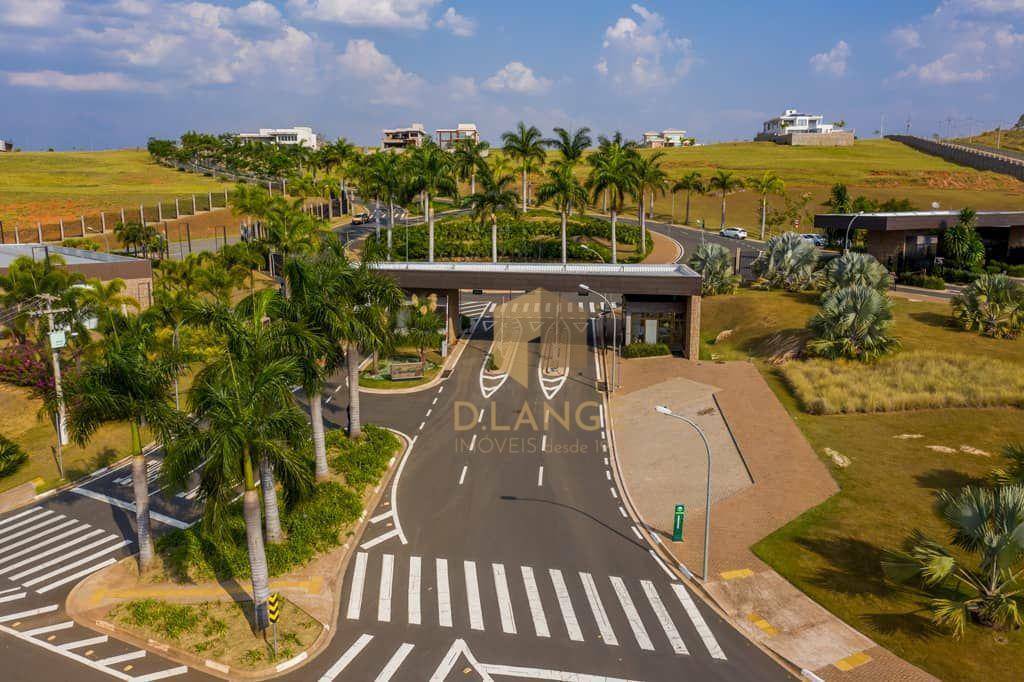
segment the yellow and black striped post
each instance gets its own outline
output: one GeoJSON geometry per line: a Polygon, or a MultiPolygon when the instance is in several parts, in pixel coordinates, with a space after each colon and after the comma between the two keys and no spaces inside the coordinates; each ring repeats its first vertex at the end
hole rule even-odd
{"type": "Polygon", "coordinates": [[[278,654],[277,649],[277,621],[279,620],[282,604],[282,599],[278,593],[272,593],[268,598],[267,604],[269,620],[273,627],[273,642],[274,658],[276,659],[278,654]]]}

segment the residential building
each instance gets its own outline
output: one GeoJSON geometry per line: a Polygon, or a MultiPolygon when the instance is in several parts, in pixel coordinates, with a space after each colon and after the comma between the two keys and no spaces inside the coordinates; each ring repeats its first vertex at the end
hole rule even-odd
{"type": "Polygon", "coordinates": [[[381,149],[401,149],[422,146],[429,136],[422,123],[413,123],[408,127],[382,130],[381,149]]]}
{"type": "Polygon", "coordinates": [[[812,146],[847,146],[853,144],[854,134],[830,123],[823,123],[824,115],[802,113],[795,109],[787,109],[783,114],[764,122],[762,131],[755,137],[755,141],[769,141],[781,144],[812,146]]]}
{"type": "Polygon", "coordinates": [[[0,139],[0,153],[5,152],[14,152],[14,145],[12,141],[0,139]]]}
{"type": "MultiPolygon", "coordinates": [[[[866,250],[890,270],[898,271],[931,267],[938,255],[939,239],[944,231],[958,222],[959,211],[924,211],[920,212],[899,212],[855,214],[823,214],[815,216],[814,226],[831,234],[835,241],[842,242],[847,229],[866,231],[866,250]]],[[[1024,211],[978,211],[976,229],[984,244],[987,258],[1011,264],[1024,263],[1024,211]]]]}
{"type": "Polygon", "coordinates": [[[118,279],[125,283],[125,293],[136,299],[142,308],[148,308],[152,302],[152,264],[150,260],[115,254],[54,245],[30,244],[1,244],[0,249],[0,276],[7,276],[10,266],[16,259],[24,257],[40,261],[49,256],[59,256],[64,262],[63,267],[72,272],[77,272],[90,279],[97,279],[105,283],[118,279]]]}
{"type": "Polygon", "coordinates": [[[457,127],[453,129],[437,129],[435,132],[435,140],[442,149],[451,149],[457,141],[464,139],[472,139],[474,142],[479,141],[479,133],[474,123],[459,123],[457,127]]]}
{"type": "Polygon", "coordinates": [[[643,134],[643,146],[653,148],[692,146],[694,143],[694,139],[687,136],[686,130],[676,129],[666,129],[661,131],[648,131],[643,134]]]}
{"type": "Polygon", "coordinates": [[[319,147],[319,136],[311,127],[299,126],[298,127],[274,129],[268,128],[262,128],[256,133],[240,133],[236,136],[241,139],[263,142],[283,146],[297,145],[315,149],[319,147]]]}

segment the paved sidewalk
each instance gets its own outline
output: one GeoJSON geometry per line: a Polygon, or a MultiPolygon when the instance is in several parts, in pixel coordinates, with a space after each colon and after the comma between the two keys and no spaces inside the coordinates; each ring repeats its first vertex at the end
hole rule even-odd
{"type": "Polygon", "coordinates": [[[676,241],[658,232],[648,231],[648,235],[653,241],[653,247],[651,253],[644,259],[643,263],[660,264],[669,264],[686,260],[686,254],[683,253],[683,247],[676,241]]]}
{"type": "Polygon", "coordinates": [[[672,505],[680,501],[687,505],[684,543],[664,543],[679,560],[699,575],[702,559],[706,466],[703,444],[687,425],[654,412],[654,404],[663,404],[698,421],[707,432],[713,453],[712,540],[709,575],[704,588],[747,634],[800,667],[828,680],[932,680],[931,676],[888,652],[810,599],[755,556],[749,548],[759,540],[838,491],[832,477],[753,364],[745,362],[690,362],[676,358],[650,358],[623,361],[622,387],[611,400],[618,457],[631,496],[649,528],[663,538],[670,537],[672,505]],[[740,461],[749,475],[745,483],[736,469],[740,461]]]}

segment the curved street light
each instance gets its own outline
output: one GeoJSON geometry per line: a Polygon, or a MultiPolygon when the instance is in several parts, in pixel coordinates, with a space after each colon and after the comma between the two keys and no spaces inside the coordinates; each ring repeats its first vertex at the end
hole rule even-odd
{"type": "Polygon", "coordinates": [[[850,221],[846,230],[844,241],[844,247],[843,254],[846,255],[849,253],[849,234],[855,220],[859,217],[864,216],[864,211],[859,211],[850,221]]]}
{"type": "Polygon", "coordinates": [[[614,391],[617,387],[619,376],[619,368],[617,348],[617,315],[615,315],[615,310],[610,300],[603,294],[593,289],[585,284],[580,283],[578,286],[581,290],[598,295],[602,299],[608,304],[609,313],[612,317],[613,323],[613,329],[612,350],[613,354],[612,371],[613,376],[609,382],[609,392],[614,391]]]}
{"type": "Polygon", "coordinates": [[[697,431],[705,446],[707,459],[707,475],[704,546],[703,559],[702,578],[706,583],[708,576],[708,563],[710,539],[711,496],[711,450],[709,442],[702,428],[693,420],[685,416],[675,413],[669,408],[659,404],[654,410],[659,413],[675,418],[688,424],[697,431]]]}

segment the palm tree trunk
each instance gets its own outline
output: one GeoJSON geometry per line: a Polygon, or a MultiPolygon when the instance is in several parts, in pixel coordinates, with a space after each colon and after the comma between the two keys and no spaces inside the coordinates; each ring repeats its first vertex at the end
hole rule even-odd
{"type": "Polygon", "coordinates": [[[390,262],[392,259],[393,230],[394,226],[394,206],[393,201],[389,201],[389,221],[387,237],[387,257],[390,262]]]}
{"type": "Polygon", "coordinates": [[[566,238],[567,226],[567,213],[563,210],[561,213],[561,261],[563,265],[567,263],[567,242],[566,238]]]}
{"type": "Polygon", "coordinates": [[[475,169],[471,172],[470,181],[470,193],[475,195],[475,177],[476,173],[475,169]]]}
{"type": "Polygon", "coordinates": [[[283,539],[283,533],[281,528],[279,507],[277,497],[273,466],[267,457],[263,456],[260,462],[260,470],[261,488],[263,500],[267,542],[274,544],[280,543],[283,539]]]}
{"type": "Polygon", "coordinates": [[[149,499],[146,459],[141,447],[141,437],[139,423],[135,420],[130,420],[130,429],[132,456],[132,474],[133,490],[136,510],[137,535],[139,550],[139,557],[140,571],[144,572],[151,567],[154,557],[154,553],[150,526],[149,499]]]}
{"type": "Polygon", "coordinates": [[[355,343],[349,343],[346,349],[346,360],[348,372],[349,388],[349,437],[354,438],[361,436],[361,427],[359,397],[359,352],[355,343]]]}
{"type": "Polygon", "coordinates": [[[322,410],[323,390],[316,390],[310,397],[310,408],[315,460],[315,470],[316,480],[321,481],[326,479],[329,474],[326,451],[324,426],[322,410]]]}
{"type": "Polygon", "coordinates": [[[611,247],[612,263],[617,264],[617,238],[616,234],[617,214],[616,210],[612,207],[611,214],[611,247]]]}
{"type": "Polygon", "coordinates": [[[761,225],[760,238],[762,241],[765,239],[766,221],[766,195],[762,195],[761,220],[761,225]]]}
{"type": "Polygon", "coordinates": [[[646,218],[644,202],[645,204],[645,193],[641,193],[639,204],[640,208],[640,220],[641,242],[641,253],[646,252],[646,218]]]}
{"type": "Polygon", "coordinates": [[[522,172],[522,209],[525,214],[528,210],[527,205],[527,170],[524,164],[522,172]]]}
{"type": "Polygon", "coordinates": [[[256,629],[263,630],[269,627],[266,603],[269,596],[269,574],[261,529],[259,496],[256,490],[251,456],[246,446],[244,454],[245,488],[243,499],[243,514],[245,522],[248,554],[250,566],[256,629]]]}
{"type": "Polygon", "coordinates": [[[684,224],[689,225],[690,221],[690,209],[691,191],[687,189],[686,200],[686,206],[684,224]]]}
{"type": "Polygon", "coordinates": [[[724,229],[726,222],[726,194],[723,190],[721,197],[721,222],[720,229],[724,229]]]}
{"type": "Polygon", "coordinates": [[[497,221],[495,217],[492,221],[492,228],[491,232],[492,240],[492,262],[497,264],[497,221]]]}
{"type": "Polygon", "coordinates": [[[434,262],[435,256],[435,243],[434,220],[433,212],[429,210],[429,195],[428,198],[427,204],[428,208],[428,262],[434,262]]]}

